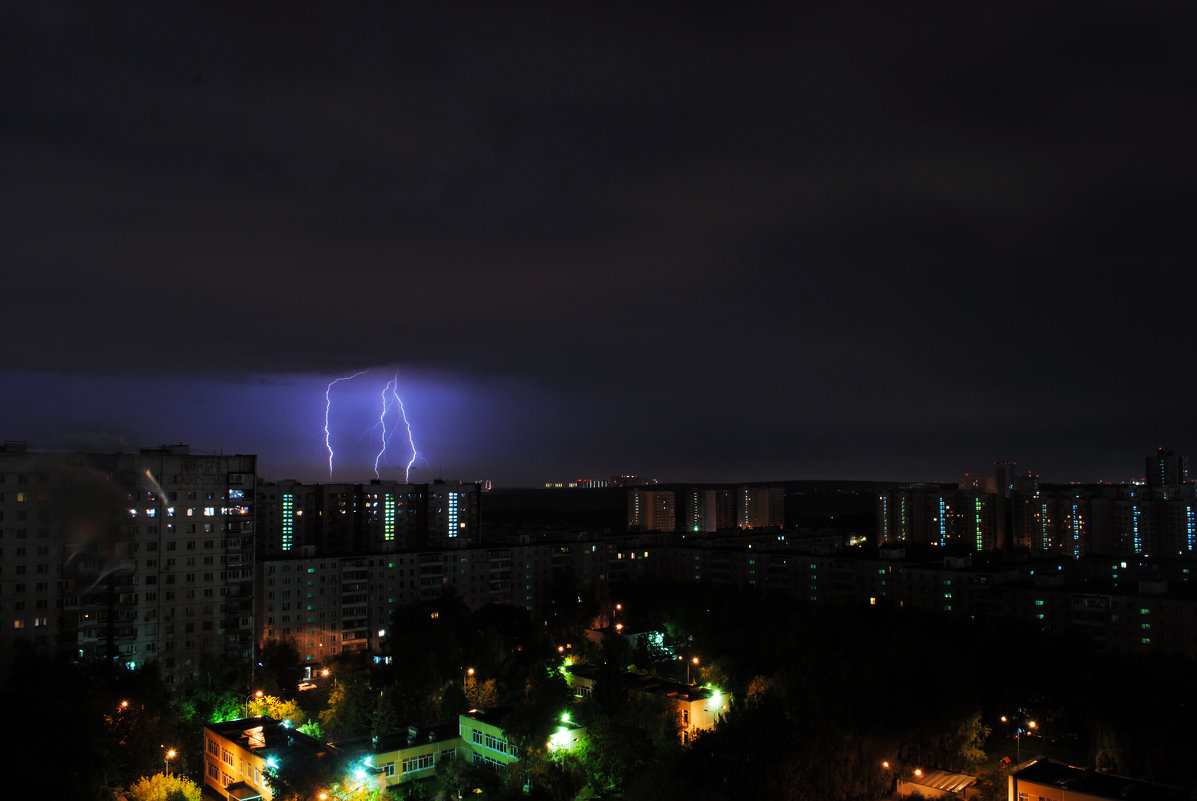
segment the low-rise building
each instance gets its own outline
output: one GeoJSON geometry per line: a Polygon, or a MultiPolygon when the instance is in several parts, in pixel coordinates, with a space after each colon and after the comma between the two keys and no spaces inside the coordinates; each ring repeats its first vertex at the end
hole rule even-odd
{"type": "Polygon", "coordinates": [[[1008,777],[1008,801],[1124,801],[1129,798],[1138,801],[1185,801],[1190,795],[1182,789],[1073,766],[1045,758],[1038,758],[1014,770],[1008,777]]]}
{"type": "MultiPolygon", "coordinates": [[[[687,743],[701,731],[713,729],[718,721],[729,708],[730,696],[715,688],[694,685],[637,673],[621,673],[628,692],[633,695],[639,694],[650,695],[663,699],[676,712],[679,737],[683,743],[687,743]]],[[[601,667],[590,664],[570,665],[567,671],[567,679],[578,700],[591,696],[601,673],[601,667]]]]}
{"type": "Polygon", "coordinates": [[[385,788],[386,778],[382,770],[303,733],[293,729],[285,722],[263,717],[205,724],[204,783],[222,797],[234,801],[272,801],[273,793],[269,783],[269,772],[285,769],[289,763],[325,762],[329,769],[329,775],[339,777],[338,783],[353,785],[365,784],[385,788]]]}
{"type": "Polygon", "coordinates": [[[468,759],[470,763],[488,766],[503,774],[509,765],[518,761],[520,756],[520,749],[516,744],[512,743],[501,724],[508,711],[504,709],[474,709],[459,716],[459,732],[463,758],[468,759]]]}
{"type": "Polygon", "coordinates": [[[427,726],[410,726],[406,731],[361,740],[337,743],[337,748],[354,759],[368,760],[370,764],[382,771],[388,787],[420,781],[434,777],[437,764],[457,759],[461,743],[458,723],[450,722],[427,726]]]}
{"type": "Polygon", "coordinates": [[[917,768],[908,778],[897,780],[895,792],[900,798],[916,795],[927,799],[950,798],[968,798],[971,794],[968,789],[976,783],[976,777],[964,774],[958,774],[936,769],[926,771],[917,768]]]}

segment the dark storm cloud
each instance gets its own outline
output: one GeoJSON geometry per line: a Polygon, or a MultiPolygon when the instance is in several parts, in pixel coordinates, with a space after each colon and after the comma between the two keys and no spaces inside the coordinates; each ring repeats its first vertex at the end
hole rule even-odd
{"type": "Polygon", "coordinates": [[[1082,462],[1061,457],[1106,436],[1134,454],[1171,439],[1181,448],[1197,435],[1185,411],[1195,383],[1182,355],[1191,331],[1191,222],[1197,209],[1191,8],[1175,4],[774,4],[741,9],[730,4],[362,4],[263,5],[30,3],[5,9],[0,228],[6,247],[9,330],[36,332],[0,345],[5,369],[242,379],[393,364],[467,377],[518,406],[525,443],[544,469],[614,471],[639,457],[661,472],[901,474],[903,463],[931,471],[1003,455],[1078,470],[1082,462]]]}

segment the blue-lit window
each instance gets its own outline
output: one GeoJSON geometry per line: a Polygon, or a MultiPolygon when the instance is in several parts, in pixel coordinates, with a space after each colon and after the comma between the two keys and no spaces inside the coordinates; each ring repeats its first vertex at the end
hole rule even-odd
{"type": "Polygon", "coordinates": [[[293,520],[294,516],[293,499],[293,495],[285,493],[282,497],[282,518],[281,522],[282,532],[282,540],[281,544],[282,550],[287,551],[291,550],[293,546],[293,520]]]}

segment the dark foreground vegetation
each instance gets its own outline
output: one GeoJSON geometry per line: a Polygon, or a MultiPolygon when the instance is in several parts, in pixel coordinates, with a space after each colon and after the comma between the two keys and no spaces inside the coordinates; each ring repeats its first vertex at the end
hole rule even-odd
{"type": "MultiPolygon", "coordinates": [[[[395,792],[398,797],[476,796],[569,799],[613,792],[629,799],[721,799],[737,797],[869,801],[890,793],[896,779],[919,767],[980,773],[983,798],[1004,798],[1005,784],[996,760],[1014,750],[1013,732],[1034,718],[1035,734],[1018,742],[1023,759],[1049,749],[1103,770],[1169,784],[1197,788],[1193,751],[1194,664],[1179,658],[1099,655],[1086,643],[1049,637],[1023,627],[963,624],[904,610],[807,605],[761,593],[716,591],[699,585],[640,584],[620,588],[618,619],[625,633],[654,630],[664,635],[635,650],[610,628],[598,639],[584,632],[600,608],[563,584],[556,586],[549,619],[531,619],[523,610],[499,606],[469,612],[454,598],[399,610],[388,630],[386,653],[340,660],[315,689],[298,692],[301,670],[294,648],[285,643],[265,649],[253,677],[216,662],[201,665],[198,689],[173,697],[157,682],[153,664],[136,672],[114,671],[26,653],[10,654],[1,700],[17,735],[10,759],[41,798],[103,799],[164,768],[202,780],[202,723],[259,713],[284,718],[325,740],[340,741],[445,720],[476,706],[511,708],[503,727],[526,749],[521,768],[498,778],[454,762],[430,781],[395,792]],[[723,723],[683,747],[669,705],[622,691],[626,670],[643,670],[684,680],[688,663],[692,682],[717,686],[734,697],[723,723]],[[563,709],[589,728],[586,747],[554,754],[543,747],[563,709]],[[592,698],[575,705],[563,666],[565,658],[604,665],[592,698]],[[165,761],[168,748],[178,749],[173,762],[165,761]]],[[[306,790],[297,777],[279,777],[300,798],[306,790]]]]}

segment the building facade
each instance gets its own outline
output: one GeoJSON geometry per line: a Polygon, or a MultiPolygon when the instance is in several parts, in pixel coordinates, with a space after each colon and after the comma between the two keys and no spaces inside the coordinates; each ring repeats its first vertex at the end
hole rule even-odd
{"type": "Polygon", "coordinates": [[[1173,484],[1041,485],[1034,475],[1011,476],[1012,463],[998,462],[993,477],[966,477],[956,484],[919,484],[881,492],[877,499],[877,544],[881,546],[908,543],[927,544],[944,547],[963,546],[976,551],[1021,551],[1037,555],[1163,557],[1197,555],[1197,484],[1188,481],[1182,458],[1164,451],[1148,460],[1149,473],[1159,479],[1187,479],[1173,484]]]}
{"type": "Polygon", "coordinates": [[[481,489],[478,483],[436,481],[429,484],[411,484],[376,480],[366,484],[305,484],[293,481],[265,482],[258,488],[260,525],[257,554],[263,559],[324,555],[369,554],[424,548],[466,547],[480,541],[479,501],[481,489]]]}
{"type": "Polygon", "coordinates": [[[308,735],[293,729],[285,722],[265,717],[256,717],[204,725],[204,784],[221,797],[236,801],[272,801],[274,794],[270,785],[270,772],[287,770],[290,764],[317,762],[324,763],[330,786],[335,784],[354,790],[376,788],[383,791],[388,783],[385,771],[365,759],[359,758],[353,753],[322,742],[308,735]]]}
{"type": "Polygon", "coordinates": [[[627,525],[630,530],[697,533],[712,533],[736,528],[743,529],[785,528],[785,493],[783,488],[776,486],[743,485],[736,488],[684,487],[665,489],[631,488],[627,495],[627,525]]]}
{"type": "Polygon", "coordinates": [[[169,687],[185,688],[197,680],[201,659],[213,658],[249,669],[253,644],[253,549],[255,510],[256,456],[198,454],[181,445],[123,453],[68,453],[32,452],[11,442],[0,450],[0,608],[7,624],[0,628],[0,648],[9,653],[20,645],[47,652],[64,651],[86,661],[102,661],[131,669],[155,661],[169,687]]]}

